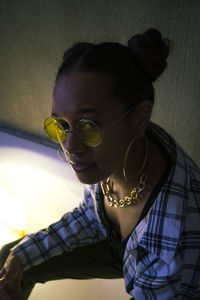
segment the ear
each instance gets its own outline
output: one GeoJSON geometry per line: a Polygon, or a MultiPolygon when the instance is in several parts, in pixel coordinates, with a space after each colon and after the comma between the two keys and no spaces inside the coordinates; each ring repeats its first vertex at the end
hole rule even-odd
{"type": "Polygon", "coordinates": [[[144,134],[145,131],[150,119],[153,105],[151,101],[147,100],[142,100],[137,106],[134,112],[134,119],[133,117],[135,129],[139,132],[138,133],[144,134]]]}

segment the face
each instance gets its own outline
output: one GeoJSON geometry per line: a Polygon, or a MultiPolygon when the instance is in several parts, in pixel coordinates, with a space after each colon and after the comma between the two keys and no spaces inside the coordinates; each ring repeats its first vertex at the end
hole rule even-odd
{"type": "Polygon", "coordinates": [[[131,112],[125,117],[118,122],[111,128],[107,130],[106,129],[126,111],[122,102],[114,100],[111,95],[111,90],[112,82],[110,78],[102,75],[97,75],[93,73],[79,72],[72,72],[64,76],[60,77],[57,81],[54,92],[54,97],[52,113],[62,118],[68,124],[70,129],[74,130],[78,121],[83,118],[91,120],[99,125],[100,129],[105,131],[103,135],[101,144],[95,147],[90,147],[83,144],[75,132],[68,133],[67,137],[63,144],[67,158],[78,179],[83,183],[88,184],[93,184],[103,180],[109,177],[123,177],[122,170],[125,153],[128,145],[132,137],[137,134],[133,127],[133,113],[131,112]]]}

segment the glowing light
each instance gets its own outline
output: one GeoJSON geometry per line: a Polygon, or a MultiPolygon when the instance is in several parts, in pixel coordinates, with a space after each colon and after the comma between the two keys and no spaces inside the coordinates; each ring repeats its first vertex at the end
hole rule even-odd
{"type": "MultiPolygon", "coordinates": [[[[33,233],[47,227],[61,218],[64,213],[71,211],[74,207],[78,206],[83,197],[83,185],[78,181],[69,165],[60,160],[57,154],[57,150],[30,141],[6,134],[0,131],[0,186],[10,193],[25,210],[26,214],[26,234],[33,233]]],[[[3,214],[3,206],[8,212],[8,216],[17,209],[11,210],[11,204],[6,209],[5,206],[7,201],[4,200],[6,196],[1,194],[0,197],[0,214],[3,214]]],[[[5,220],[1,222],[0,235],[0,246],[3,244],[2,239],[5,241],[1,233],[7,229],[6,237],[6,242],[12,240],[8,235],[8,226],[5,226],[5,220]]],[[[8,217],[12,221],[15,216],[12,217],[8,217]]],[[[10,226],[16,228],[9,223],[10,226]]],[[[23,227],[19,230],[24,230],[23,227]]]]}
{"type": "Polygon", "coordinates": [[[5,244],[12,241],[24,236],[25,235],[26,221],[26,215],[25,210],[22,205],[18,203],[16,199],[5,189],[2,187],[0,187],[0,241],[0,247],[5,244]]]}

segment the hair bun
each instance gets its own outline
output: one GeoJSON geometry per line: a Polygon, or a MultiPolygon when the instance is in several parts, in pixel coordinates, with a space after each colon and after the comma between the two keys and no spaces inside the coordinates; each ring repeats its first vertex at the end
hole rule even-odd
{"type": "Polygon", "coordinates": [[[170,43],[169,39],[162,39],[161,33],[157,29],[151,28],[146,31],[142,34],[138,34],[130,38],[128,42],[128,47],[130,48],[141,63],[144,69],[149,76],[152,82],[156,81],[158,77],[162,74],[165,69],[167,65],[167,58],[169,53],[170,43]]]}

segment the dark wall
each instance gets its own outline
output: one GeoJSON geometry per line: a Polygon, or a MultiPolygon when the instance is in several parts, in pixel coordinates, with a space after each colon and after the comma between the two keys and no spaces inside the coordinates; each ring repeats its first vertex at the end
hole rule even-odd
{"type": "Polygon", "coordinates": [[[44,137],[43,128],[43,119],[50,114],[51,109],[52,91],[57,68],[64,50],[73,43],[79,41],[117,41],[125,44],[132,34],[140,33],[150,27],[157,27],[166,36],[174,41],[174,48],[169,58],[167,70],[155,85],[156,89],[156,101],[152,119],[170,132],[200,166],[200,75],[199,62],[200,34],[200,0],[194,0],[80,0],[0,0],[0,123],[5,126],[17,132],[23,132],[40,137],[44,137]]]}

